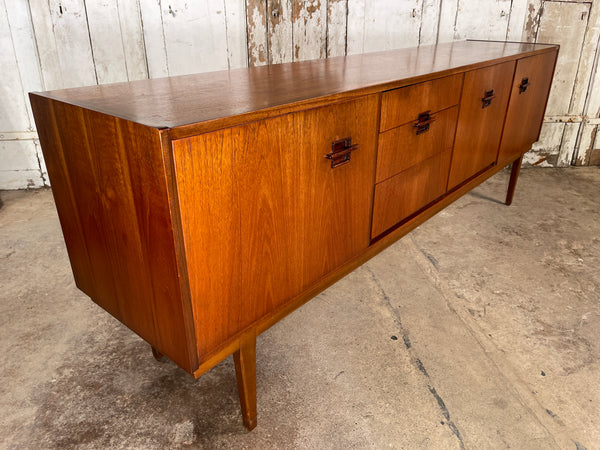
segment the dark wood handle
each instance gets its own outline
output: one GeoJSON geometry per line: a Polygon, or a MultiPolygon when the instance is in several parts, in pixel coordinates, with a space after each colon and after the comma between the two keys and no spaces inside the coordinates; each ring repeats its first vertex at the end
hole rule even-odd
{"type": "Polygon", "coordinates": [[[430,115],[430,111],[426,111],[419,114],[416,122],[414,122],[413,127],[415,127],[417,135],[421,134],[429,130],[431,123],[435,121],[435,118],[430,115]]]}
{"type": "Polygon", "coordinates": [[[331,160],[331,168],[335,168],[350,162],[351,152],[358,149],[358,144],[351,144],[351,136],[343,139],[332,142],[331,152],[323,156],[326,158],[331,160]]]}
{"type": "Polygon", "coordinates": [[[523,78],[519,86],[519,94],[521,94],[525,92],[529,86],[530,85],[529,80],[528,78],[523,78]]]}
{"type": "Polygon", "coordinates": [[[496,97],[494,93],[494,92],[493,88],[492,90],[485,91],[485,95],[481,98],[482,104],[482,108],[485,108],[491,105],[492,100],[496,97]]]}

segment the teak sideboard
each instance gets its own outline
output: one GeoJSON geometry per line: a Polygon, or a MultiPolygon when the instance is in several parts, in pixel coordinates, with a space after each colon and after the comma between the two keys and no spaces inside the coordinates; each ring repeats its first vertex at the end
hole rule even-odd
{"type": "Polygon", "coordinates": [[[164,355],[196,378],[233,353],[243,419],[248,430],[256,426],[256,336],[465,193],[509,164],[513,164],[506,202],[511,203],[523,154],[538,139],[558,52],[556,45],[473,41],[463,41],[432,46],[252,68],[29,94],[76,284],[86,295],[149,343],[157,359],[164,355]]]}

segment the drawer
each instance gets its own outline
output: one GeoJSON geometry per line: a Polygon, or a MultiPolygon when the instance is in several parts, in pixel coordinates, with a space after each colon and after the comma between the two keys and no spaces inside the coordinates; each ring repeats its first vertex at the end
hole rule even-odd
{"type": "Polygon", "coordinates": [[[372,228],[370,237],[374,238],[422,208],[445,193],[452,150],[446,150],[376,185],[375,190],[372,228]]]}
{"type": "Polygon", "coordinates": [[[414,123],[418,117],[412,117],[413,121],[380,134],[377,161],[376,182],[378,183],[392,176],[441,152],[452,148],[456,126],[458,107],[454,106],[431,115],[433,121],[427,131],[418,134],[414,123]]]}
{"type": "Polygon", "coordinates": [[[458,104],[462,86],[463,74],[457,74],[385,92],[382,96],[380,132],[386,131],[392,128],[406,123],[415,119],[419,113],[426,111],[436,112],[458,104]]]}

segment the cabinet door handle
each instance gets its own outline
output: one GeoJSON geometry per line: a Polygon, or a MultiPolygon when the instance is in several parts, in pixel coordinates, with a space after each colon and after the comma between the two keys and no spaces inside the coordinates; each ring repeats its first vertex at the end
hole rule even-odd
{"type": "Polygon", "coordinates": [[[330,153],[324,155],[326,158],[331,160],[331,168],[335,168],[350,162],[351,152],[358,148],[358,144],[351,144],[351,137],[347,137],[333,142],[332,144],[330,153]]]}
{"type": "Polygon", "coordinates": [[[528,78],[523,78],[519,86],[519,94],[521,94],[525,92],[529,86],[530,85],[529,80],[528,78]]]}
{"type": "Polygon", "coordinates": [[[485,91],[485,95],[481,98],[482,104],[482,108],[485,108],[491,105],[492,100],[496,97],[494,93],[494,92],[493,88],[492,90],[485,91]]]}
{"type": "Polygon", "coordinates": [[[417,120],[413,125],[416,129],[416,134],[418,135],[427,131],[428,131],[432,122],[436,119],[430,115],[430,111],[426,111],[419,114],[417,120]]]}

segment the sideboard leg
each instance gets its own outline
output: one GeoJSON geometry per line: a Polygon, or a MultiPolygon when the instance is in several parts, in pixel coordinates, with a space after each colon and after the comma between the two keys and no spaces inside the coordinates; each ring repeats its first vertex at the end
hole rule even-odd
{"type": "Polygon", "coordinates": [[[511,205],[513,199],[514,193],[516,187],[517,179],[518,178],[523,156],[514,161],[513,162],[511,168],[511,173],[508,188],[505,204],[507,205],[511,205]]]}
{"type": "Polygon", "coordinates": [[[244,426],[250,431],[256,427],[257,421],[256,375],[256,337],[255,330],[240,337],[240,349],[233,354],[234,358],[238,390],[239,395],[244,426]]]}
{"type": "Polygon", "coordinates": [[[163,359],[164,355],[155,348],[152,346],[151,345],[152,353],[154,357],[157,361],[161,361],[163,359]]]}

